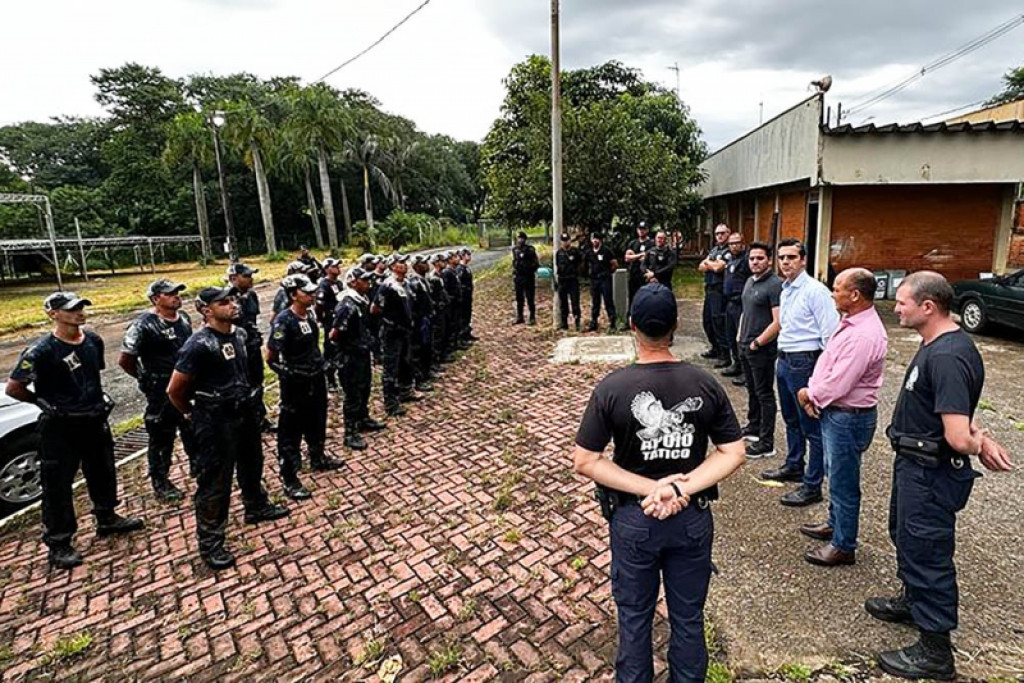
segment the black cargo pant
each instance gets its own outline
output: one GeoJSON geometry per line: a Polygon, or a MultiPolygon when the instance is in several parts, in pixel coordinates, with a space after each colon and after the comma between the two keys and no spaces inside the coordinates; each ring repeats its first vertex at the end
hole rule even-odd
{"type": "Polygon", "coordinates": [[[411,352],[413,376],[416,382],[428,382],[433,362],[433,349],[431,321],[429,317],[424,317],[416,323],[411,335],[411,352]]]}
{"type": "MultiPolygon", "coordinates": [[[[327,341],[323,346],[323,356],[325,363],[325,375],[328,385],[333,387],[338,385],[340,381],[340,362],[336,345],[327,341]]],[[[329,314],[324,316],[321,322],[321,330],[325,331],[325,335],[333,328],[333,315],[329,314]]]]}
{"type": "Polygon", "coordinates": [[[570,308],[575,321],[579,323],[581,319],[580,288],[578,279],[559,279],[559,284],[558,291],[561,320],[561,326],[565,329],[568,325],[568,319],[570,312],[570,308]]]}
{"type": "Polygon", "coordinates": [[[246,512],[254,512],[268,505],[268,497],[262,485],[264,459],[260,431],[260,421],[254,403],[236,408],[198,402],[193,411],[193,423],[196,445],[196,482],[195,507],[200,555],[205,556],[224,545],[233,478],[236,474],[246,512]]]}
{"type": "Polygon", "coordinates": [[[254,407],[258,414],[260,424],[266,419],[267,411],[263,399],[264,371],[264,363],[261,346],[246,346],[247,362],[247,375],[250,387],[259,388],[255,399],[259,399],[254,407]]]}
{"type": "Polygon", "coordinates": [[[459,337],[461,326],[461,300],[457,301],[453,301],[446,309],[447,316],[446,327],[445,344],[446,354],[454,354],[458,349],[459,337]]]}
{"type": "Polygon", "coordinates": [[[724,323],[725,325],[725,339],[731,360],[738,364],[740,361],[737,344],[737,338],[739,327],[740,318],[742,313],[742,303],[740,295],[733,295],[726,298],[724,323]]]}
{"type": "Polygon", "coordinates": [[[446,309],[440,309],[431,319],[431,325],[432,337],[431,341],[432,351],[432,365],[431,369],[435,372],[440,372],[440,365],[447,352],[447,314],[446,309]]]}
{"type": "Polygon", "coordinates": [[[468,341],[472,333],[473,290],[463,290],[463,298],[460,307],[460,317],[461,331],[460,338],[468,341]]]}
{"type": "Polygon", "coordinates": [[[113,439],[105,416],[75,418],[42,415],[39,420],[38,428],[41,439],[40,454],[42,497],[43,540],[49,547],[69,546],[78,528],[73,503],[72,486],[80,466],[84,475],[89,496],[93,505],[93,513],[99,522],[112,516],[118,501],[113,439]]]}
{"type": "Polygon", "coordinates": [[[725,314],[725,301],[721,285],[705,285],[705,296],[703,304],[702,317],[703,329],[708,340],[717,356],[725,358],[729,352],[725,340],[724,318],[725,314]]]}
{"type": "Polygon", "coordinates": [[[323,373],[304,376],[286,373],[280,377],[280,411],[278,423],[278,460],[281,478],[286,483],[294,482],[301,467],[301,441],[305,439],[311,463],[315,465],[323,461],[327,422],[327,401],[326,378],[323,373]]]}
{"type": "Polygon", "coordinates": [[[590,326],[596,328],[599,319],[602,298],[608,319],[610,328],[614,328],[616,324],[616,311],[613,296],[613,289],[611,275],[591,279],[590,289],[591,299],[591,319],[590,326]]]}
{"type": "Polygon", "coordinates": [[[631,307],[633,299],[637,291],[642,287],[648,283],[643,273],[635,274],[631,272],[629,275],[628,284],[628,305],[631,307]]]}
{"type": "Polygon", "coordinates": [[[369,418],[369,410],[368,406],[372,382],[371,354],[369,350],[345,350],[340,352],[341,364],[341,381],[344,392],[343,415],[346,434],[354,434],[358,432],[360,423],[369,418]]]}
{"type": "Polygon", "coordinates": [[[144,423],[148,438],[147,456],[150,479],[154,485],[168,481],[175,439],[180,434],[184,451],[188,459],[190,476],[195,477],[195,467],[194,460],[195,446],[192,426],[170,402],[166,392],[168,378],[146,381],[146,393],[147,403],[144,415],[144,423]]]}
{"type": "Polygon", "coordinates": [[[390,409],[398,406],[402,395],[412,390],[412,374],[410,345],[411,331],[388,323],[382,322],[380,334],[381,346],[381,360],[383,368],[382,377],[382,388],[385,406],[390,409]]]}
{"type": "Polygon", "coordinates": [[[536,282],[536,278],[534,274],[520,275],[515,276],[514,280],[516,300],[516,320],[523,320],[524,310],[524,304],[528,309],[530,318],[535,320],[536,314],[535,296],[536,282]]]}
{"type": "Polygon", "coordinates": [[[739,348],[740,360],[744,373],[748,395],[748,406],[747,419],[750,429],[756,430],[761,445],[773,448],[777,407],[775,388],[777,349],[774,343],[760,348],[752,352],[747,345],[739,348]]]}

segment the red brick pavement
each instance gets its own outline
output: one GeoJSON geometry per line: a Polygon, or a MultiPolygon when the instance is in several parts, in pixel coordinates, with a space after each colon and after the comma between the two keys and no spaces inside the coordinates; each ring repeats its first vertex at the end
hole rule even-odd
{"type": "MultiPolygon", "coordinates": [[[[580,680],[607,677],[614,656],[615,620],[609,589],[606,529],[590,496],[592,487],[571,473],[569,453],[576,424],[592,386],[606,368],[550,365],[549,295],[539,291],[540,326],[510,327],[511,298],[505,281],[482,279],[478,286],[477,330],[482,340],[446,373],[436,392],[370,440],[370,449],[359,455],[341,449],[340,404],[332,408],[331,444],[348,466],[337,472],[305,475],[314,499],[292,506],[291,518],[257,526],[245,526],[237,492],[232,507],[228,541],[240,560],[237,569],[214,576],[198,558],[191,508],[156,504],[146,485],[142,460],[121,472],[122,512],[144,517],[148,530],[123,539],[97,539],[84,491],[77,497],[81,528],[76,541],[86,564],[72,572],[46,570],[38,522],[4,534],[0,551],[0,654],[5,682],[54,673],[65,679],[375,679],[376,667],[355,664],[378,643],[384,656],[402,654],[402,681],[429,679],[431,657],[445,649],[458,653],[459,667],[447,674],[447,680],[580,680]],[[58,639],[87,632],[92,643],[75,657],[56,658],[58,639]]],[[[265,479],[272,494],[281,493],[270,441],[265,479]]],[[[175,467],[177,483],[192,492],[180,460],[175,467]]],[[[667,631],[660,616],[655,642],[664,643],[667,631]]]]}

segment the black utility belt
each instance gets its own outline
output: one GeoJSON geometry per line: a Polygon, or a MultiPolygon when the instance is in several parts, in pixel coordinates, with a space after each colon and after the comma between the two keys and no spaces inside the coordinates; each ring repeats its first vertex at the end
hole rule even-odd
{"type": "Polygon", "coordinates": [[[194,399],[194,404],[197,409],[213,411],[224,413],[246,413],[259,399],[257,390],[252,390],[249,394],[238,396],[224,396],[197,392],[194,399]]]}
{"type": "MultiPolygon", "coordinates": [[[[621,492],[597,484],[595,491],[595,499],[599,502],[602,515],[609,522],[617,509],[632,505],[640,505],[643,501],[638,495],[621,492]]],[[[707,509],[712,499],[708,495],[701,494],[690,498],[690,503],[700,509],[707,509]]]]}
{"type": "Polygon", "coordinates": [[[969,457],[955,451],[943,442],[931,439],[902,436],[899,437],[890,437],[890,442],[894,451],[898,456],[908,458],[922,467],[929,469],[937,469],[947,464],[954,469],[961,469],[967,465],[969,457]]]}

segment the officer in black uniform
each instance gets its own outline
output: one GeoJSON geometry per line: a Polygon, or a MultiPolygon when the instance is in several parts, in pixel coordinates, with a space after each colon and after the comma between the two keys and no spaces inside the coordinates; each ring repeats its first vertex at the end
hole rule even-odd
{"type": "MultiPolygon", "coordinates": [[[[374,255],[373,268],[371,272],[370,287],[368,294],[371,305],[376,299],[377,293],[381,284],[389,277],[387,259],[384,255],[374,255]]],[[[382,362],[381,355],[380,324],[380,317],[377,315],[372,315],[370,319],[370,327],[373,337],[373,341],[372,358],[374,363],[378,363],[382,362]]]]}
{"type": "Polygon", "coordinates": [[[711,347],[708,351],[701,353],[702,357],[715,360],[715,369],[728,367],[731,363],[724,323],[725,313],[725,302],[723,293],[724,271],[729,251],[727,241],[731,230],[724,224],[719,224],[714,229],[715,243],[703,261],[698,265],[698,269],[704,276],[704,285],[705,295],[702,314],[703,328],[711,347]]]}
{"type": "Polygon", "coordinates": [[[382,372],[382,387],[385,409],[390,416],[404,415],[406,411],[400,403],[421,399],[412,389],[413,381],[411,362],[411,337],[413,329],[412,301],[405,278],[408,268],[408,256],[397,253],[388,258],[392,275],[380,284],[371,311],[380,317],[380,340],[382,372]]]}
{"type": "Polygon", "coordinates": [[[234,566],[235,557],[224,547],[233,476],[236,470],[245,510],[245,522],[251,524],[283,518],[289,514],[288,509],[270,502],[262,486],[263,456],[257,403],[262,403],[261,390],[250,385],[245,329],[232,325],[238,316],[234,287],[212,287],[201,290],[196,298],[196,306],[204,320],[204,325],[190,337],[181,350],[167,390],[172,404],[193,424],[196,446],[196,483],[195,504],[199,549],[202,559],[215,571],[234,566]]]}
{"type": "Polygon", "coordinates": [[[372,272],[356,266],[346,274],[346,287],[343,291],[333,317],[334,328],[330,332],[331,342],[337,347],[341,371],[341,380],[344,393],[343,415],[345,428],[344,446],[357,450],[364,450],[367,445],[359,432],[384,430],[385,425],[371,418],[369,414],[369,401],[372,379],[371,349],[373,342],[368,323],[370,319],[370,302],[368,296],[372,272]]]}
{"type": "Polygon", "coordinates": [[[260,305],[258,295],[253,288],[253,276],[260,271],[242,263],[230,264],[227,272],[229,285],[234,288],[238,314],[235,323],[246,330],[246,353],[250,386],[258,390],[259,402],[254,407],[259,413],[261,432],[273,432],[273,426],[267,418],[266,408],[263,402],[264,365],[262,352],[263,338],[259,325],[260,305]]]}
{"type": "Polygon", "coordinates": [[[312,282],[317,282],[324,273],[324,267],[310,252],[306,245],[300,245],[300,255],[297,260],[303,263],[307,269],[306,275],[312,282]]]}
{"type": "Polygon", "coordinates": [[[584,262],[588,268],[590,279],[591,309],[591,318],[587,331],[597,331],[599,319],[601,304],[603,298],[606,312],[609,322],[609,331],[615,331],[617,320],[612,288],[612,274],[618,269],[618,264],[611,250],[603,244],[603,234],[594,231],[591,235],[591,247],[584,252],[584,262]]]}
{"type": "Polygon", "coordinates": [[[742,293],[747,280],[751,275],[747,254],[742,235],[738,232],[730,235],[727,242],[729,250],[728,258],[725,269],[723,285],[723,294],[726,304],[724,321],[731,365],[720,372],[727,377],[739,377],[743,375],[743,369],[740,361],[737,340],[740,319],[742,312],[742,293]]]}
{"type": "MultiPolygon", "coordinates": [[[[275,316],[291,304],[287,293],[283,287],[279,287],[273,300],[271,322],[275,316]]],[[[291,275],[302,274],[308,277],[309,269],[305,264],[300,261],[294,261],[289,263],[286,269],[286,275],[291,275]]]]}
{"type": "Polygon", "coordinates": [[[564,232],[560,237],[561,247],[556,253],[556,280],[559,299],[559,306],[561,318],[560,329],[567,330],[570,307],[575,323],[575,327],[578,332],[581,328],[581,314],[579,277],[582,257],[578,248],[571,244],[570,236],[564,232]]]}
{"type": "Polygon", "coordinates": [[[461,338],[467,345],[479,340],[472,332],[472,321],[474,286],[473,274],[470,265],[472,258],[472,253],[470,249],[465,247],[458,250],[459,264],[457,271],[462,289],[463,298],[460,319],[462,327],[461,338]]]}
{"type": "Polygon", "coordinates": [[[971,465],[971,456],[993,471],[1009,471],[1012,467],[1006,451],[974,419],[985,378],[983,361],[973,341],[950,317],[954,292],[943,276],[932,271],[918,271],[905,278],[896,293],[896,310],[901,327],[912,328],[922,336],[922,345],[908,366],[887,434],[895,451],[889,530],[897,554],[897,575],[904,586],[899,596],[868,598],[864,608],[879,620],[917,626],[920,640],[905,648],[880,653],[877,660],[884,671],[898,677],[948,680],[956,676],[950,634],[958,625],[958,593],[954,563],[956,514],[966,506],[978,473],[971,465]]]}
{"type": "Polygon", "coordinates": [[[524,304],[529,308],[529,324],[536,325],[536,308],[535,301],[536,273],[539,268],[539,261],[535,247],[527,243],[527,234],[521,230],[517,237],[517,241],[512,251],[513,259],[513,270],[516,300],[516,317],[513,324],[524,324],[524,304]]]}
{"type": "Polygon", "coordinates": [[[655,238],[654,247],[647,252],[646,269],[644,273],[646,284],[657,282],[672,290],[672,283],[674,271],[677,264],[677,254],[669,245],[666,231],[658,231],[655,238]]]}
{"type": "MultiPolygon", "coordinates": [[[[343,285],[340,279],[340,260],[328,257],[322,263],[324,275],[319,281],[315,307],[316,317],[321,329],[325,331],[325,335],[333,326],[332,319],[343,285]]],[[[324,352],[328,390],[334,392],[339,389],[339,370],[334,354],[335,350],[333,346],[325,343],[324,352]]]]}
{"type": "Polygon", "coordinates": [[[127,533],[145,527],[141,519],[120,517],[114,510],[118,504],[114,446],[108,422],[113,403],[101,390],[100,371],[105,368],[103,341],[94,331],[81,329],[85,322],[84,307],[92,303],[72,292],[57,292],[44,299],[44,310],[54,325],[54,330],[37,340],[22,353],[6,385],[6,393],[15,400],[35,404],[43,411],[39,419],[43,538],[48,548],[48,562],[53,568],[70,569],[82,563],[82,558],[72,544],[77,527],[71,486],[81,466],[97,523],[97,536],[127,533]]]}
{"type": "Polygon", "coordinates": [[[446,263],[441,275],[445,285],[445,289],[449,299],[449,304],[446,310],[447,314],[446,327],[446,361],[454,360],[456,351],[464,347],[459,341],[459,332],[461,325],[462,301],[463,297],[462,288],[456,269],[458,258],[455,252],[444,252],[446,263]]]}
{"type": "Polygon", "coordinates": [[[190,461],[190,473],[194,468],[193,460],[195,451],[191,426],[169,402],[166,391],[179,350],[192,333],[191,320],[185,312],[180,310],[182,303],[180,293],[187,287],[166,279],[160,279],[150,284],[147,290],[147,297],[153,305],[152,309],[141,314],[130,324],[125,333],[118,363],[126,373],[137,379],[139,387],[147,401],[144,418],[149,441],[147,454],[150,479],[157,499],[176,503],[184,497],[181,491],[169,481],[169,474],[175,437],[180,432],[184,450],[190,461]]]}
{"type": "Polygon", "coordinates": [[[707,658],[703,628],[703,608],[711,575],[713,524],[709,502],[717,497],[717,484],[742,465],[745,458],[740,428],[725,391],[709,372],[676,359],[669,349],[677,321],[676,299],[670,289],[654,283],[636,291],[629,320],[636,337],[637,363],[608,374],[594,389],[580,424],[573,456],[576,472],[596,481],[604,515],[610,522],[612,592],[618,608],[620,642],[615,671],[618,681],[654,681],[652,654],[652,624],[662,576],[671,627],[668,658],[671,681],[705,681],[707,658]],[[612,460],[601,455],[610,441],[615,442],[612,460]],[[708,456],[709,441],[716,447],[708,456]]]}
{"type": "Polygon", "coordinates": [[[454,361],[455,356],[449,353],[447,346],[448,342],[448,308],[451,303],[450,297],[446,290],[443,274],[447,261],[445,252],[438,252],[431,257],[431,264],[434,268],[426,277],[434,307],[434,313],[431,320],[432,338],[432,379],[437,379],[441,371],[441,364],[454,361]]]}
{"type": "Polygon", "coordinates": [[[312,496],[299,480],[298,473],[301,468],[301,442],[305,438],[312,470],[325,471],[341,468],[340,462],[326,455],[325,450],[327,419],[326,364],[320,350],[320,331],[313,312],[314,298],[322,289],[302,275],[286,276],[283,283],[292,301],[291,306],[278,314],[273,321],[266,351],[267,362],[280,379],[280,407],[278,431],[278,461],[285,495],[294,500],[308,499],[312,496]]]}
{"type": "Polygon", "coordinates": [[[431,369],[433,363],[432,352],[432,336],[431,321],[434,314],[434,305],[425,276],[429,268],[429,256],[418,254],[411,258],[413,272],[408,274],[406,279],[407,287],[410,293],[413,318],[413,328],[411,338],[411,350],[412,368],[416,390],[424,392],[434,391],[430,381],[431,369]]]}
{"type": "Polygon", "coordinates": [[[655,241],[649,237],[649,229],[646,223],[641,221],[636,228],[637,238],[629,242],[624,258],[628,268],[628,296],[630,304],[636,291],[649,282],[646,274],[651,266],[648,257],[648,253],[655,248],[655,241]]]}

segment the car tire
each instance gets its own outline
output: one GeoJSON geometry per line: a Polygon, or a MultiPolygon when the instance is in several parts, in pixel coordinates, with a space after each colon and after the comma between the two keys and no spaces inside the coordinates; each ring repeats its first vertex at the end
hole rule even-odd
{"type": "Polygon", "coordinates": [[[39,436],[34,431],[15,436],[0,443],[0,517],[10,514],[40,499],[42,495],[39,449],[39,436]]]}
{"type": "Polygon", "coordinates": [[[978,299],[972,298],[964,302],[960,310],[961,325],[966,331],[975,334],[981,333],[988,326],[987,312],[983,303],[978,299]]]}

